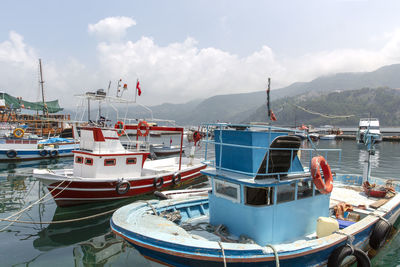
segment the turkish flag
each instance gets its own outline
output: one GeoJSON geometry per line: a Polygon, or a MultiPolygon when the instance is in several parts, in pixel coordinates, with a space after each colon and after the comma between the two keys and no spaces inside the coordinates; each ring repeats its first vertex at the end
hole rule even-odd
{"type": "Polygon", "coordinates": [[[139,81],[137,81],[136,88],[138,92],[138,96],[142,95],[141,94],[140,84],[139,81]]]}

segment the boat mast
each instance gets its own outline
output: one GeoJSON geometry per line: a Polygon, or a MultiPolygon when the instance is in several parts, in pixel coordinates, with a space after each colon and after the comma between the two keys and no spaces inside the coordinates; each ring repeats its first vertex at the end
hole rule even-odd
{"type": "Polygon", "coordinates": [[[44,84],[42,72],[42,68],[41,59],[39,59],[39,64],[40,76],[40,80],[39,82],[41,86],[42,101],[43,105],[43,115],[47,115],[47,110],[45,102],[44,89],[43,83],[44,84]]]}

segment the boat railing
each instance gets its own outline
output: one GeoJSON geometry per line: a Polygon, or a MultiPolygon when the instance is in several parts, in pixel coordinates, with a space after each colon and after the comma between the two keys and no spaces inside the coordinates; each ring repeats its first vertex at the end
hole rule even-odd
{"type": "Polygon", "coordinates": [[[127,141],[121,141],[121,143],[125,149],[129,150],[130,151],[137,152],[150,151],[150,142],[146,141],[129,140],[127,141]]]}
{"type": "MultiPolygon", "coordinates": [[[[221,171],[228,171],[252,177],[263,178],[269,178],[273,177],[279,180],[289,174],[299,174],[304,173],[310,169],[312,158],[316,156],[322,156],[329,162],[332,171],[340,170],[341,160],[341,149],[318,149],[312,144],[312,148],[271,148],[269,145],[264,147],[265,146],[242,145],[222,142],[221,135],[219,134],[220,140],[216,141],[206,137],[203,141],[205,144],[205,161],[207,165],[221,171]],[[265,171],[247,172],[229,168],[222,167],[223,147],[230,147],[253,150],[260,150],[266,152],[265,163],[260,163],[260,165],[265,164],[265,171]],[[290,151],[290,158],[288,171],[282,172],[268,172],[269,169],[270,157],[273,151],[290,151]],[[220,158],[218,159],[211,160],[207,158],[208,144],[213,144],[220,152],[214,154],[220,158]],[[295,169],[293,165],[296,164],[294,159],[295,159],[296,154],[303,168],[301,171],[297,168],[295,169]]],[[[270,133],[279,131],[292,132],[298,132],[298,130],[294,130],[283,128],[269,126],[247,125],[234,125],[233,128],[237,127],[243,129],[247,126],[252,128],[256,127],[265,129],[270,133]]],[[[227,124],[211,124],[217,127],[214,131],[225,129],[229,129],[227,124]]],[[[268,144],[271,144],[271,136],[268,144]]],[[[233,127],[230,124],[229,127],[233,127]]]]}

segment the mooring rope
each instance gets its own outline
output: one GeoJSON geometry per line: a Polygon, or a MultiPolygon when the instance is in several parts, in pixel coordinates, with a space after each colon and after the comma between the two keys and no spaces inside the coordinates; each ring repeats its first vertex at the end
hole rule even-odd
{"type": "Polygon", "coordinates": [[[104,212],[88,216],[72,219],[56,221],[39,221],[41,222],[35,221],[25,221],[6,219],[0,219],[0,221],[4,221],[16,223],[29,224],[59,224],[64,223],[75,222],[89,219],[94,218],[111,213],[117,210],[118,208],[104,212]]]}
{"type": "Polygon", "coordinates": [[[272,249],[275,257],[276,267],[279,267],[280,266],[278,253],[276,249],[273,245],[267,244],[266,247],[268,247],[272,249]]]}
{"type": "MultiPolygon", "coordinates": [[[[14,223],[17,223],[22,222],[18,220],[22,215],[22,213],[29,209],[33,206],[39,203],[45,198],[59,187],[65,182],[68,180],[63,180],[63,181],[42,197],[33,203],[29,205],[21,210],[5,218],[0,219],[0,221],[6,221],[11,222],[11,223],[1,229],[0,228],[0,232],[4,231],[14,223]],[[17,217],[17,220],[10,220],[10,218],[17,216],[17,215],[21,215],[17,217]]],[[[64,187],[62,191],[71,184],[72,181],[70,181],[70,183],[65,187],[64,187]]],[[[60,191],[57,195],[60,193],[61,193],[60,191]]]]}
{"type": "Polygon", "coordinates": [[[224,263],[224,267],[226,267],[227,266],[225,253],[224,250],[224,249],[222,245],[221,241],[218,241],[218,243],[222,251],[223,259],[224,263]]]}

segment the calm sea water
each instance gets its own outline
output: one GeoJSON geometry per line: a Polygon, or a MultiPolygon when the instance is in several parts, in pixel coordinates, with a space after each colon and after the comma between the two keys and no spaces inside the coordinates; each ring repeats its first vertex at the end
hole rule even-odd
{"type": "MultiPolygon", "coordinates": [[[[34,206],[22,214],[18,219],[22,221],[37,222],[36,224],[25,224],[0,222],[0,266],[161,266],[144,258],[131,246],[110,232],[109,222],[112,213],[103,216],[83,221],[60,224],[46,224],[46,222],[84,217],[114,209],[144,197],[117,202],[66,208],[57,208],[51,196],[47,196],[43,202],[34,206]]],[[[72,159],[53,160],[26,162],[15,164],[0,164],[0,218],[5,218],[31,204],[46,195],[48,191],[44,186],[30,175],[34,168],[60,168],[71,167],[72,159]]],[[[400,178],[400,144],[384,142],[379,145],[375,154],[372,159],[373,166],[372,175],[387,178],[400,178]]],[[[317,144],[319,148],[342,148],[342,165],[341,172],[348,173],[363,174],[359,164],[364,162],[367,156],[366,151],[358,147],[354,141],[319,141],[317,144]]],[[[373,260],[373,266],[400,266],[400,236],[398,232],[391,241],[379,253],[373,260]]],[[[170,143],[168,138],[165,142],[170,143]]]]}

